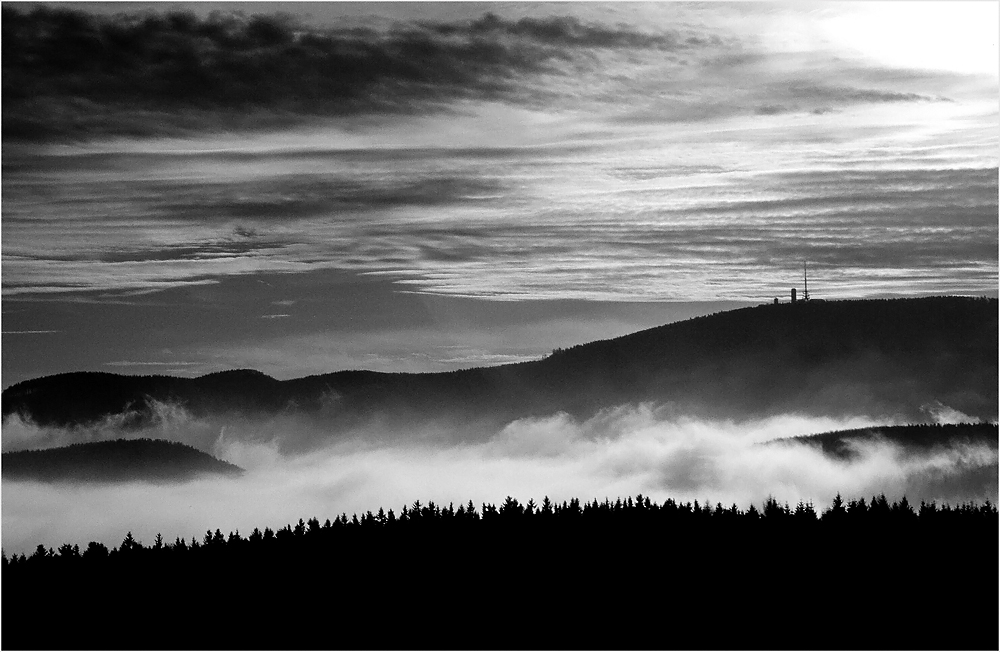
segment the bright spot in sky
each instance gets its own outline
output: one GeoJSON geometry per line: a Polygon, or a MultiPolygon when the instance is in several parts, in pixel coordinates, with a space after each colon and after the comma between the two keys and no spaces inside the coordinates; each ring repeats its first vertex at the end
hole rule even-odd
{"type": "Polygon", "coordinates": [[[850,10],[821,23],[828,38],[836,44],[856,51],[884,65],[912,68],[943,70],[974,74],[988,73],[996,76],[1000,67],[1000,51],[997,46],[1000,29],[1000,3],[975,1],[971,2],[886,2],[850,3],[850,10]]]}

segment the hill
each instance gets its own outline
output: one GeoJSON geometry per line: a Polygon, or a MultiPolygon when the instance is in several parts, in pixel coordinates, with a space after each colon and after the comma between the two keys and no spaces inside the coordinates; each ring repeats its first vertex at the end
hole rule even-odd
{"type": "Polygon", "coordinates": [[[960,424],[917,424],[864,428],[801,436],[776,440],[766,443],[796,442],[819,447],[825,454],[844,460],[852,459],[858,455],[856,444],[880,441],[890,442],[898,445],[908,452],[926,452],[936,448],[949,448],[961,443],[985,445],[993,449],[998,449],[998,425],[989,423],[964,423],[960,424]]]}
{"type": "Polygon", "coordinates": [[[236,413],[249,415],[291,411],[324,420],[335,431],[377,420],[401,426],[447,421],[464,424],[505,423],[518,418],[563,412],[584,419],[604,408],[649,401],[672,407],[676,412],[714,418],[758,418],[791,412],[821,415],[863,414],[916,422],[928,420],[921,407],[940,402],[975,419],[994,420],[998,411],[998,300],[951,296],[908,299],[817,302],[758,306],[713,314],[562,350],[542,360],[502,366],[423,374],[345,371],[280,381],[253,370],[227,371],[196,378],[156,376],[133,377],[87,372],[61,374],[22,382],[3,390],[2,415],[18,414],[40,425],[74,426],[121,414],[122,423],[140,426],[154,418],[153,401],[176,403],[196,415],[236,413]]]}
{"type": "Polygon", "coordinates": [[[896,446],[891,455],[919,462],[909,471],[902,490],[910,496],[945,497],[979,500],[988,499],[995,501],[998,491],[998,483],[996,453],[998,448],[998,425],[989,423],[942,424],[920,424],[885,426],[839,431],[768,441],[763,445],[778,445],[789,442],[801,443],[819,448],[828,457],[845,462],[857,462],[873,448],[887,442],[896,446]],[[937,457],[940,465],[925,463],[937,457]]]}
{"type": "Polygon", "coordinates": [[[240,475],[244,470],[183,444],[161,440],[141,439],[129,440],[120,439],[112,441],[82,443],[53,449],[6,452],[2,454],[2,478],[6,481],[12,480],[93,482],[150,481],[165,482],[188,480],[202,474],[227,475],[240,475]]]}

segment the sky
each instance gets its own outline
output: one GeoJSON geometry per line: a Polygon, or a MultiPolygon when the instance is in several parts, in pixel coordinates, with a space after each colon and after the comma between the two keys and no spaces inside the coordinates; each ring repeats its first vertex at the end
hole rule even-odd
{"type": "MultiPolygon", "coordinates": [[[[539,359],[553,350],[789,295],[808,262],[810,295],[828,299],[956,294],[998,296],[998,6],[995,2],[589,3],[3,3],[3,137],[0,260],[3,387],[38,376],[80,370],[191,376],[232,368],[254,368],[281,379],[352,369],[428,372],[539,359]]],[[[451,433],[458,446],[435,446],[433,433],[379,433],[290,459],[254,438],[264,431],[277,442],[308,426],[285,414],[265,423],[198,419],[171,405],[145,435],[187,441],[249,470],[244,479],[178,485],[72,488],[5,482],[2,541],[8,551],[96,539],[114,545],[129,528],[147,543],[158,530],[170,540],[212,528],[278,527],[296,519],[424,501],[490,501],[635,495],[759,503],[768,495],[828,502],[836,492],[964,496],[996,493],[996,450],[958,447],[917,457],[875,440],[851,463],[833,462],[804,447],[757,447],[777,437],[887,424],[875,415],[781,415],[754,423],[714,422],[645,405],[620,407],[581,423],[561,414],[512,422],[496,433],[451,433]]],[[[115,437],[111,426],[54,433],[14,418],[4,422],[4,450],[41,441],[115,437]]],[[[941,405],[933,420],[969,420],[941,405]]]]}
{"type": "MultiPolygon", "coordinates": [[[[185,12],[202,25],[239,12],[262,39],[235,55],[174,25],[161,28],[166,57],[194,56],[209,78],[142,58],[116,102],[85,44],[94,26],[68,26],[57,53],[80,41],[81,54],[38,71],[31,62],[46,56],[44,36],[21,36],[42,55],[5,64],[2,225],[3,387],[35,376],[77,370],[193,375],[234,367],[253,367],[280,378],[351,368],[428,371],[533,359],[560,347],[610,337],[707,312],[786,297],[809,262],[811,295],[820,298],[997,293],[997,4],[984,2],[800,3],[203,3],[56,3],[98,21],[185,12]],[[319,63],[293,49],[316,37],[329,59],[319,63]],[[252,22],[279,11],[283,19],[252,22]]],[[[124,64],[126,46],[104,58],[124,64]]],[[[4,4],[25,14],[34,4],[4,4]]]]}

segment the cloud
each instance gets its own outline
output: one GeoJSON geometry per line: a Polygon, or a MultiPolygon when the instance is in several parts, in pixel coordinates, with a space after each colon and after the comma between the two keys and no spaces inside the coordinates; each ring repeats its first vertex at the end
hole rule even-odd
{"type": "MultiPolygon", "coordinates": [[[[528,153],[483,149],[383,151],[289,150],[241,153],[239,166],[229,164],[227,155],[183,154],[60,156],[61,169],[32,173],[14,171],[4,177],[4,295],[92,290],[149,291],[271,272],[293,275],[332,269],[384,274],[401,290],[491,299],[684,300],[767,298],[788,284],[793,259],[814,261],[825,297],[864,296],[867,291],[924,293],[996,291],[997,168],[968,168],[961,142],[952,144],[958,155],[927,141],[921,126],[914,145],[905,129],[876,130],[878,140],[855,141],[834,125],[809,123],[788,127],[782,115],[752,117],[755,122],[780,121],[765,127],[742,129],[727,142],[714,142],[712,134],[645,133],[640,143],[612,142],[587,153],[537,148],[528,153]],[[605,164],[569,174],[598,153],[605,164]],[[761,154],[748,161],[746,147],[761,154]]],[[[819,123],[830,116],[808,116],[819,123]]]]}
{"type": "Polygon", "coordinates": [[[917,102],[939,101],[952,102],[948,98],[909,92],[900,92],[888,90],[858,88],[846,86],[840,86],[813,84],[794,84],[788,89],[792,97],[813,102],[836,102],[840,104],[854,103],[917,102]]]}
{"type": "MultiPolygon", "coordinates": [[[[983,83],[955,73],[911,70],[843,56],[842,52],[809,47],[791,51],[767,39],[768,27],[726,7],[634,8],[628,22],[609,23],[621,11],[565,5],[565,15],[536,15],[553,9],[516,6],[466,20],[428,19],[390,22],[339,21],[335,26],[303,25],[287,15],[227,15],[217,12],[207,17],[173,11],[113,17],[64,8],[4,9],[4,39],[12,55],[4,59],[4,77],[8,82],[3,112],[5,142],[120,136],[162,136],[230,131],[280,131],[306,124],[348,124],[359,117],[385,123],[387,116],[460,115],[467,104],[491,103],[619,116],[621,121],[700,122],[734,116],[751,116],[762,107],[786,107],[782,114],[870,104],[945,101],[951,92],[984,94],[983,83]]],[[[825,19],[815,16],[796,27],[806,33],[825,19]]]]}
{"type": "Polygon", "coordinates": [[[787,112],[791,109],[787,107],[779,104],[769,104],[757,108],[756,113],[759,115],[775,115],[787,112]]]}
{"type": "Polygon", "coordinates": [[[3,335],[17,335],[40,334],[50,334],[59,333],[63,331],[57,330],[14,330],[12,331],[3,331],[3,335]]]}
{"type": "Polygon", "coordinates": [[[793,104],[770,103],[759,106],[755,111],[757,115],[776,115],[804,111],[803,106],[810,107],[809,112],[817,116],[834,111],[831,105],[842,107],[859,104],[915,102],[950,102],[954,101],[945,97],[880,89],[870,89],[809,83],[794,83],[783,89],[772,88],[768,90],[769,97],[782,99],[793,104]]]}
{"type": "MultiPolygon", "coordinates": [[[[716,21],[635,21],[640,28],[563,16],[413,22],[375,28],[294,29],[307,44],[280,45],[283,24],[232,18],[84,19],[46,10],[4,22],[5,38],[43,40],[42,24],[106,40],[117,30],[151,30],[148,57],[162,39],[201,43],[195,54],[216,65],[232,54],[236,66],[303,47],[380,61],[362,97],[391,95],[412,109],[389,112],[360,101],[347,113],[324,110],[322,124],[250,134],[220,119],[233,132],[170,140],[119,140],[86,147],[5,149],[3,296],[91,291],[150,292],[217,282],[217,278],[266,273],[296,274],[326,269],[384,274],[409,291],[488,299],[765,300],[787,285],[793,261],[806,257],[827,269],[823,296],[996,292],[995,87],[983,106],[972,106],[954,74],[879,67],[829,51],[771,52],[748,31],[735,39],[728,7],[688,8],[716,21]],[[414,82],[440,59],[471,79],[472,88],[436,75],[414,82]],[[496,97],[473,90],[477,82],[506,79],[496,97]]],[[[206,108],[164,106],[160,112],[231,111],[222,99],[205,97],[206,108]]],[[[94,101],[80,109],[115,119],[120,114],[94,101]]],[[[281,109],[299,126],[301,108],[281,109]]]]}
{"type": "Polygon", "coordinates": [[[580,48],[605,48],[650,49],[665,51],[687,50],[710,42],[718,45],[722,42],[718,37],[702,38],[692,32],[685,34],[673,29],[663,34],[645,33],[620,24],[616,27],[609,27],[595,23],[586,24],[575,16],[553,16],[542,18],[526,17],[515,21],[502,18],[493,13],[486,13],[480,18],[461,26],[453,24],[429,26],[439,33],[449,35],[465,30],[473,34],[505,35],[527,39],[543,44],[580,48]]]}
{"type": "Polygon", "coordinates": [[[946,405],[938,401],[921,406],[920,411],[931,417],[934,423],[943,424],[978,423],[978,419],[946,405]]]}
{"type": "MultiPolygon", "coordinates": [[[[497,179],[478,175],[456,175],[404,174],[381,177],[365,177],[346,171],[340,174],[303,174],[292,177],[277,176],[205,186],[200,180],[186,183],[150,184],[144,198],[151,203],[150,210],[163,216],[197,220],[287,221],[301,218],[417,206],[432,207],[460,203],[475,203],[480,195],[493,196],[506,189],[497,179]],[[190,198],[179,202],[178,197],[190,198]]],[[[260,242],[249,244],[241,241],[224,242],[226,252],[237,252],[263,247],[260,242]]],[[[242,230],[240,236],[258,239],[267,235],[257,228],[241,225],[234,228],[242,230]]]]}
{"type": "Polygon", "coordinates": [[[300,121],[305,117],[437,111],[454,100],[522,99],[548,94],[542,84],[529,90],[520,84],[527,78],[564,73],[559,66],[571,61],[576,68],[589,68],[594,61],[577,53],[605,49],[681,51],[712,44],[712,39],[671,30],[658,34],[582,22],[574,17],[526,18],[514,22],[489,13],[474,22],[434,24],[400,23],[390,28],[309,28],[281,15],[213,15],[205,19],[179,12],[138,16],[100,17],[73,9],[40,7],[28,12],[5,6],[3,36],[11,54],[4,59],[5,99],[3,114],[5,140],[104,134],[156,134],[237,126],[283,127],[300,121]]]}
{"type": "Polygon", "coordinates": [[[16,413],[5,416],[3,420],[3,433],[0,442],[3,452],[53,448],[95,441],[107,441],[122,438],[132,439],[145,438],[179,441],[206,451],[221,427],[212,420],[196,420],[184,409],[176,405],[154,401],[150,404],[152,412],[152,419],[147,419],[136,410],[126,410],[120,413],[108,415],[99,421],[90,425],[70,428],[42,427],[16,413]]]}
{"type": "MultiPolygon", "coordinates": [[[[626,124],[702,124],[755,115],[782,116],[782,124],[787,127],[795,116],[815,115],[851,109],[867,113],[881,105],[928,105],[949,104],[975,97],[985,97],[985,88],[972,85],[967,76],[951,72],[910,70],[904,67],[892,68],[844,56],[838,52],[815,47],[788,52],[754,43],[754,33],[744,33],[737,46],[699,51],[683,65],[647,64],[625,67],[633,74],[621,79],[611,93],[630,98],[628,108],[617,112],[617,119],[626,124]]],[[[837,126],[844,135],[852,133],[842,119],[837,126]]]]}
{"type": "Polygon", "coordinates": [[[159,531],[167,538],[202,536],[207,529],[250,531],[254,527],[274,527],[315,515],[321,519],[384,507],[396,510],[415,501],[495,503],[510,494],[521,500],[622,497],[643,493],[658,501],[673,499],[759,505],[770,494],[784,501],[812,500],[822,507],[838,492],[847,497],[865,497],[883,492],[896,499],[905,493],[912,504],[925,500],[996,499],[997,449],[964,445],[915,453],[878,440],[860,444],[849,461],[826,456],[817,448],[795,442],[762,445],[774,438],[873,425],[868,417],[818,418],[791,414],[758,421],[733,422],[704,420],[647,405],[618,407],[581,422],[562,414],[514,421],[493,432],[466,431],[386,433],[372,428],[348,438],[331,438],[326,446],[306,454],[288,455],[280,440],[303,436],[300,431],[323,427],[300,421],[212,429],[176,413],[170,417],[172,426],[157,426],[159,435],[182,440],[201,428],[202,448],[249,470],[240,480],[200,480],[178,485],[47,486],[34,483],[3,483],[3,545],[8,553],[44,545],[99,540],[115,546],[128,530],[146,543],[159,531]]]}
{"type": "Polygon", "coordinates": [[[118,360],[104,363],[106,366],[119,367],[169,366],[194,366],[202,363],[190,361],[144,361],[122,360],[118,360]]]}

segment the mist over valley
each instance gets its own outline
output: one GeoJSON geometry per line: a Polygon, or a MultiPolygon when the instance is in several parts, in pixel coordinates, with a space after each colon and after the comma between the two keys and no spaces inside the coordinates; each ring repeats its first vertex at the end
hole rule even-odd
{"type": "Polygon", "coordinates": [[[281,382],[255,371],[223,372],[195,379],[81,373],[40,378],[11,386],[3,393],[5,461],[12,450],[43,449],[126,438],[177,441],[247,470],[240,478],[199,479],[151,489],[124,480],[75,488],[5,476],[4,545],[12,548],[88,538],[113,543],[125,528],[144,541],[160,533],[169,538],[220,527],[243,531],[304,516],[395,507],[419,500],[492,502],[498,494],[558,500],[580,495],[602,498],[642,493],[654,497],[758,505],[769,496],[827,503],[836,493],[955,503],[997,499],[996,372],[996,299],[929,298],[904,300],[767,305],[701,317],[611,340],[560,350],[537,362],[435,374],[389,374],[355,371],[281,382]]]}
{"type": "Polygon", "coordinates": [[[993,649],[997,647],[998,357],[998,88],[997,3],[687,3],[44,2],[3,3],[0,473],[3,593],[0,645],[6,649],[590,649],[993,649]],[[957,617],[926,616],[944,598],[957,617]]]}

